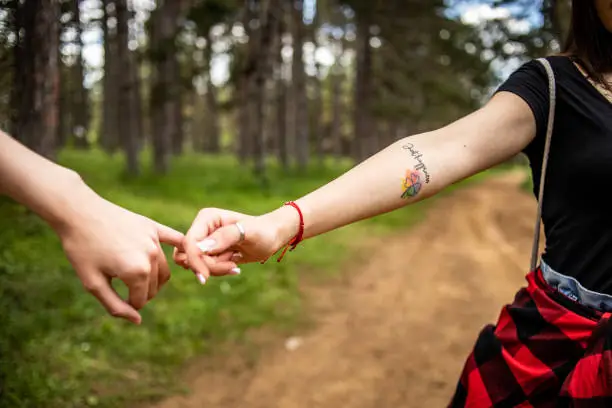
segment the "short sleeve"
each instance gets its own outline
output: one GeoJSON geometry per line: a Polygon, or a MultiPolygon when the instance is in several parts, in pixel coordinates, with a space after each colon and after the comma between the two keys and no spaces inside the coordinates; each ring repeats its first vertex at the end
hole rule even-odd
{"type": "Polygon", "coordinates": [[[528,104],[532,111],[535,119],[537,132],[536,139],[541,139],[545,136],[548,115],[549,103],[549,98],[548,81],[545,69],[538,61],[533,60],[524,64],[518,69],[497,89],[496,93],[504,91],[513,93],[522,98],[528,104]]]}

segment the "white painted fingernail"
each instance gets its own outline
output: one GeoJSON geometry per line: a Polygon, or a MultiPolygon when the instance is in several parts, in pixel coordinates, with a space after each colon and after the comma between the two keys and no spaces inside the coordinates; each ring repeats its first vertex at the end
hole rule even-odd
{"type": "Polygon", "coordinates": [[[231,270],[231,274],[233,275],[237,275],[241,274],[241,269],[237,267],[232,269],[231,270]]]}
{"type": "Polygon", "coordinates": [[[216,244],[217,243],[213,240],[211,239],[207,239],[198,243],[197,244],[198,248],[204,253],[207,253],[211,251],[216,244]]]}
{"type": "Polygon", "coordinates": [[[201,284],[204,285],[206,283],[206,279],[203,275],[197,274],[197,277],[201,284]]]}

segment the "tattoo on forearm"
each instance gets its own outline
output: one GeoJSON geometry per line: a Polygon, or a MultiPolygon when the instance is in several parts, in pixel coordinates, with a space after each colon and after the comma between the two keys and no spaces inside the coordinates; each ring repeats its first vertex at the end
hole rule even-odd
{"type": "Polygon", "coordinates": [[[417,163],[414,168],[406,171],[406,175],[402,181],[402,193],[401,198],[406,199],[417,196],[422,189],[424,184],[428,184],[430,181],[430,175],[427,167],[423,160],[423,156],[421,152],[415,148],[413,144],[409,143],[401,147],[406,150],[407,150],[417,163]]]}
{"type": "Polygon", "coordinates": [[[410,153],[410,154],[417,162],[417,163],[414,169],[423,173],[425,177],[425,183],[430,183],[430,175],[426,166],[423,160],[423,156],[421,152],[415,148],[414,144],[409,143],[401,147],[406,150],[410,153]]]}
{"type": "Polygon", "coordinates": [[[423,185],[422,180],[421,174],[417,171],[413,170],[407,170],[406,175],[402,183],[402,188],[403,192],[401,196],[404,199],[415,197],[421,190],[423,185]]]}

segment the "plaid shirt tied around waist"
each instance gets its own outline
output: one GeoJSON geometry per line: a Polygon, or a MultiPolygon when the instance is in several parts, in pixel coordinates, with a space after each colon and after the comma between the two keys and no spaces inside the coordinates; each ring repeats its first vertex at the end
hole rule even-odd
{"type": "Polygon", "coordinates": [[[540,268],[526,276],[528,285],[517,293],[513,303],[503,308],[496,325],[486,326],[481,332],[471,353],[466,362],[455,394],[448,408],[549,408],[564,407],[587,408],[612,407],[612,324],[609,313],[604,313],[581,304],[555,290],[544,279],[540,268]]]}

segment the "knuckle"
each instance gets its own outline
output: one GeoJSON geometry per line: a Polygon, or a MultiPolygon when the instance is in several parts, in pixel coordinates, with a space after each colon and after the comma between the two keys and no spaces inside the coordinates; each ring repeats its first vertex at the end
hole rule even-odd
{"type": "Polygon", "coordinates": [[[157,247],[151,247],[147,252],[148,259],[155,260],[157,260],[159,257],[159,251],[157,247]]]}
{"type": "Polygon", "coordinates": [[[210,215],[213,209],[211,208],[202,208],[204,209],[200,209],[197,215],[197,217],[198,219],[208,217],[206,216],[210,215]]]}
{"type": "Polygon", "coordinates": [[[144,262],[140,263],[136,263],[128,267],[127,271],[129,275],[138,279],[142,279],[146,278],[150,275],[151,271],[151,266],[149,262],[144,262]]]}

